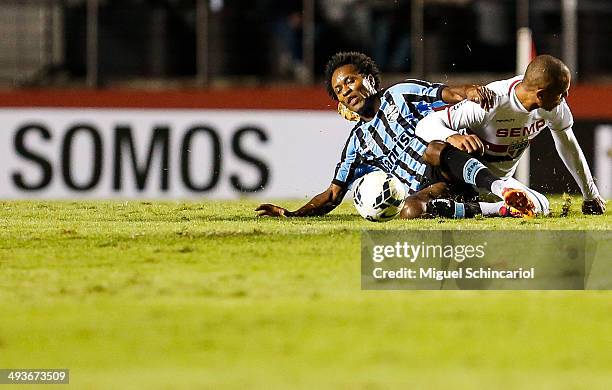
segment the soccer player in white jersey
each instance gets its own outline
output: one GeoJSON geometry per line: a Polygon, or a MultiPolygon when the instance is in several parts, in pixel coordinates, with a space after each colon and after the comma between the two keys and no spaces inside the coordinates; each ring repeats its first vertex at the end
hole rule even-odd
{"type": "MultiPolygon", "coordinates": [[[[550,129],[558,154],[576,181],[584,197],[582,211],[586,214],[602,214],[605,210],[605,202],[598,191],[583,153],[572,131],[573,119],[571,112],[565,100],[568,94],[571,77],[569,69],[562,61],[549,55],[540,55],[530,63],[524,75],[491,83],[486,86],[498,95],[496,103],[493,108],[487,111],[470,101],[465,101],[432,114],[420,121],[416,129],[416,134],[426,141],[441,140],[469,153],[480,154],[480,159],[494,174],[507,179],[515,187],[523,188],[530,196],[536,207],[536,213],[548,214],[549,210],[548,202],[544,196],[528,188],[512,178],[521,157],[532,139],[547,127],[550,129]]],[[[502,201],[496,204],[481,204],[483,215],[494,215],[504,210],[502,201]]]]}

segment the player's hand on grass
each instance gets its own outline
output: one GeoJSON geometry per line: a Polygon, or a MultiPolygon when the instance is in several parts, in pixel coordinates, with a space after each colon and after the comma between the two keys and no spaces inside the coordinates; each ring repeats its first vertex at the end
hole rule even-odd
{"type": "Polygon", "coordinates": [[[606,209],[606,202],[600,195],[592,199],[583,201],[582,210],[583,214],[588,215],[600,215],[604,213],[606,209]]]}
{"type": "Polygon", "coordinates": [[[485,150],[484,145],[478,136],[473,134],[467,135],[456,134],[449,136],[445,141],[460,150],[464,151],[468,153],[478,153],[479,155],[483,155],[485,150]]]}
{"type": "Polygon", "coordinates": [[[258,212],[258,216],[274,216],[276,217],[289,216],[290,212],[286,209],[282,208],[282,207],[270,204],[261,204],[254,210],[258,212]]]}
{"type": "Polygon", "coordinates": [[[484,110],[489,111],[495,104],[497,96],[494,92],[485,86],[474,85],[470,87],[466,90],[467,100],[471,101],[480,105],[484,110]]]}

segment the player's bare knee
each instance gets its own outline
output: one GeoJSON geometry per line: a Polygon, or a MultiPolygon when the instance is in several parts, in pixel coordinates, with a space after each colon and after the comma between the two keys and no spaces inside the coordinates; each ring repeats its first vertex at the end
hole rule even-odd
{"type": "Polygon", "coordinates": [[[448,184],[444,182],[439,182],[431,185],[423,190],[419,191],[418,195],[422,194],[421,199],[426,203],[430,200],[450,195],[449,190],[448,184]]]}
{"type": "Polygon", "coordinates": [[[425,214],[426,210],[426,204],[427,203],[416,197],[413,196],[406,198],[404,206],[400,214],[400,219],[413,219],[421,217],[425,214]]]}
{"type": "Polygon", "coordinates": [[[428,144],[426,151],[423,156],[425,162],[433,166],[440,166],[441,162],[440,160],[441,154],[445,147],[449,146],[447,143],[440,141],[433,141],[428,144]]]}

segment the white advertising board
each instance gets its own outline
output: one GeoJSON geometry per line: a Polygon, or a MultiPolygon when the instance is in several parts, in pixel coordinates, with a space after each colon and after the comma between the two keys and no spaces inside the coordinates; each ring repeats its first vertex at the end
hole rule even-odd
{"type": "Polygon", "coordinates": [[[248,196],[260,198],[307,198],[325,189],[331,181],[345,141],[352,126],[333,112],[317,111],[245,110],[57,109],[0,109],[0,199],[42,198],[46,199],[127,198],[177,199],[188,198],[232,199],[248,196]]]}

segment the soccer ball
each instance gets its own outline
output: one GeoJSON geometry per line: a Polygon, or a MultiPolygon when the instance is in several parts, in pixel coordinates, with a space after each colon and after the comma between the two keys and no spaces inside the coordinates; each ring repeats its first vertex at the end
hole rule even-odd
{"type": "Polygon", "coordinates": [[[370,221],[378,222],[382,222],[390,220],[396,217],[401,211],[404,205],[404,201],[406,196],[405,190],[399,179],[392,174],[388,174],[382,171],[377,171],[366,174],[355,182],[353,194],[354,205],[361,216],[370,221]]]}

